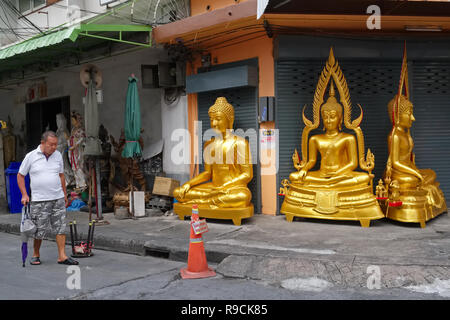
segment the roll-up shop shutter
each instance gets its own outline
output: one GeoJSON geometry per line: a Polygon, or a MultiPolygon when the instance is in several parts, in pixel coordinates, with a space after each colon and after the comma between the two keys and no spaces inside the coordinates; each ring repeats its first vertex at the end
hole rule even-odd
{"type": "Polygon", "coordinates": [[[415,145],[414,150],[416,157],[416,164],[419,169],[431,168],[435,171],[442,190],[448,203],[450,199],[450,85],[450,61],[434,60],[436,61],[412,61],[409,68],[409,74],[411,85],[411,91],[413,107],[413,113],[416,120],[413,124],[411,130],[415,145]]]}

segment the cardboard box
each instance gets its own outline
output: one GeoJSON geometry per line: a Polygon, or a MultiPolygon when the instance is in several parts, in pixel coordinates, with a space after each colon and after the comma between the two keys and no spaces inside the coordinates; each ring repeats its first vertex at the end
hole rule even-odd
{"type": "Polygon", "coordinates": [[[155,179],[152,193],[158,195],[168,196],[173,197],[173,192],[175,188],[180,186],[180,182],[177,180],[165,177],[156,176],[155,179]]]}

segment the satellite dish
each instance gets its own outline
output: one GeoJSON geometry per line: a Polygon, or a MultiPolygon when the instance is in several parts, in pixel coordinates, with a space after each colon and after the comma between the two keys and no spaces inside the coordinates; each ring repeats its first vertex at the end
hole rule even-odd
{"type": "Polygon", "coordinates": [[[93,80],[97,90],[98,89],[100,88],[102,83],[102,73],[98,67],[92,64],[86,64],[81,68],[80,73],[80,80],[82,84],[85,88],[88,88],[89,82],[91,79],[93,80]]]}

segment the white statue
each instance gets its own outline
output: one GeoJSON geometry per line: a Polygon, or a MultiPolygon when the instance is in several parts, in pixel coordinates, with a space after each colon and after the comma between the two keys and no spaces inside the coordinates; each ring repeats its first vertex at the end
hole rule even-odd
{"type": "Polygon", "coordinates": [[[69,158],[70,162],[75,178],[76,185],[76,189],[81,190],[87,188],[86,177],[84,170],[84,158],[83,160],[84,146],[85,138],[86,138],[84,129],[82,125],[82,120],[81,115],[77,112],[73,111],[71,115],[72,129],[71,135],[69,143],[69,158]]]}
{"type": "Polygon", "coordinates": [[[56,134],[58,138],[58,144],[57,149],[61,154],[63,158],[64,164],[64,173],[66,182],[66,186],[73,184],[74,177],[73,172],[71,166],[69,162],[68,153],[69,133],[67,129],[66,120],[65,116],[61,113],[56,115],[57,130],[56,134]]]}

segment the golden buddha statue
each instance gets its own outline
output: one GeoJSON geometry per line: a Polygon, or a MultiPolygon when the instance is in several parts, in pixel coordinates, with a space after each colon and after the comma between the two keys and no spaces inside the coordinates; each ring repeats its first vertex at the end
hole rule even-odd
{"type": "Polygon", "coordinates": [[[280,211],[285,214],[288,221],[292,221],[294,216],[338,220],[358,220],[363,227],[368,227],[371,220],[383,218],[384,216],[373,194],[372,180],[373,180],[374,157],[369,148],[366,159],[364,159],[364,140],[360,124],[362,120],[362,109],[360,105],[361,115],[355,120],[351,122],[351,106],[349,93],[345,78],[337,62],[331,49],[327,63],[322,73],[317,86],[313,104],[313,122],[307,119],[303,112],[303,119],[305,126],[302,135],[302,162],[296,149],[293,156],[294,167],[298,170],[289,175],[290,184],[280,211]],[[320,122],[321,117],[325,133],[316,135],[309,138],[310,131],[317,128],[320,122]],[[342,131],[342,123],[356,133],[356,137],[342,131]],[[330,83],[329,96],[326,103],[322,104],[328,83],[330,83]],[[321,157],[320,168],[316,171],[312,171],[316,164],[319,153],[321,157]],[[333,79],[337,86],[341,103],[336,98],[333,79]],[[367,172],[356,172],[358,165],[367,172]]]}
{"type": "Polygon", "coordinates": [[[235,225],[241,225],[241,219],[253,216],[254,209],[251,202],[252,194],[246,185],[253,179],[253,171],[248,140],[233,134],[232,130],[234,121],[234,107],[223,97],[219,97],[208,111],[211,127],[218,135],[205,143],[203,154],[205,163],[203,172],[189,181],[174,190],[174,197],[179,201],[174,206],[174,211],[182,219],[187,215],[191,215],[193,204],[197,204],[200,217],[220,219],[231,219],[235,225]]]}
{"type": "Polygon", "coordinates": [[[415,119],[413,113],[413,104],[408,100],[409,95],[406,56],[406,48],[405,50],[403,60],[399,92],[388,104],[388,111],[390,119],[393,124],[393,128],[388,138],[388,143],[389,153],[386,170],[383,177],[388,190],[388,202],[382,207],[386,212],[386,217],[398,221],[419,223],[423,229],[427,221],[442,213],[447,211],[446,201],[437,181],[435,172],[430,169],[417,169],[415,161],[415,156],[413,152],[414,142],[410,134],[410,130],[412,123],[415,119]],[[406,96],[402,94],[404,88],[406,92],[406,96]]]}

